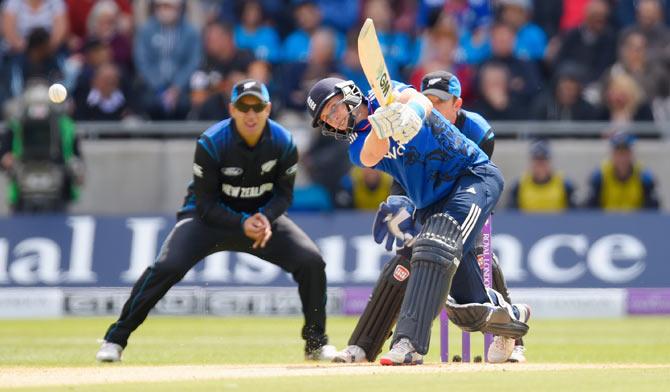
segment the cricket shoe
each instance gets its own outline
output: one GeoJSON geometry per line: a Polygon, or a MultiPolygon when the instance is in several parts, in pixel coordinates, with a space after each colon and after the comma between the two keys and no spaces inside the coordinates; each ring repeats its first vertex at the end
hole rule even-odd
{"type": "Polygon", "coordinates": [[[406,338],[402,338],[394,344],[390,351],[380,358],[380,364],[386,366],[411,365],[418,365],[423,364],[423,358],[421,354],[417,353],[411,342],[406,338]]]}
{"type": "MultiPolygon", "coordinates": [[[[516,346],[515,343],[515,339],[501,336],[495,336],[491,345],[488,350],[487,355],[488,362],[493,363],[500,363],[507,362],[511,357],[514,352],[516,346]]],[[[530,307],[524,304],[517,304],[519,305],[514,305],[519,313],[519,317],[518,320],[525,323],[529,320],[531,312],[530,307]]],[[[522,351],[520,351],[521,357],[525,362],[525,358],[522,351]]]]}
{"type": "Polygon", "coordinates": [[[97,361],[102,362],[117,362],[121,361],[123,347],[115,343],[104,341],[96,355],[97,361]]]}
{"type": "Polygon", "coordinates": [[[333,362],[338,363],[356,363],[367,362],[366,354],[364,350],[360,346],[354,345],[350,345],[341,351],[337,352],[334,358],[333,357],[333,362]]]}
{"type": "Polygon", "coordinates": [[[514,348],[512,353],[508,359],[507,362],[518,363],[525,363],[526,361],[525,352],[526,350],[524,346],[520,345],[516,345],[514,348]]]}
{"type": "Polygon", "coordinates": [[[501,336],[494,336],[493,341],[488,350],[487,355],[487,359],[489,363],[503,363],[507,361],[510,357],[514,350],[515,344],[515,339],[501,336]]]}
{"type": "Polygon", "coordinates": [[[316,349],[305,354],[305,359],[311,361],[324,361],[331,362],[334,358],[338,352],[334,345],[324,345],[316,349]]]}

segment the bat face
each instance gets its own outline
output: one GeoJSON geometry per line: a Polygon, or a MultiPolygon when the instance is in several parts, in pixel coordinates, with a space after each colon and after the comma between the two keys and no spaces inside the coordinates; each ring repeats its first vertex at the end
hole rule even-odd
{"type": "Polygon", "coordinates": [[[367,79],[375,94],[375,95],[381,106],[386,106],[393,102],[393,93],[391,81],[378,40],[372,19],[368,18],[363,25],[359,34],[358,41],[358,53],[360,62],[367,79]]]}

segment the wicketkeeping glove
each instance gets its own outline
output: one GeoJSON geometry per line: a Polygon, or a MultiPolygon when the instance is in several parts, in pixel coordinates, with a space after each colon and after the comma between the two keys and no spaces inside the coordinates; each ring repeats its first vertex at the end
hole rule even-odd
{"type": "Polygon", "coordinates": [[[392,251],[394,240],[397,248],[412,245],[416,236],[420,230],[420,225],[414,221],[414,216],[415,207],[410,199],[405,196],[394,196],[388,196],[386,201],[381,203],[379,208],[376,214],[373,226],[373,235],[375,242],[381,245],[386,237],[385,249],[392,251]]]}

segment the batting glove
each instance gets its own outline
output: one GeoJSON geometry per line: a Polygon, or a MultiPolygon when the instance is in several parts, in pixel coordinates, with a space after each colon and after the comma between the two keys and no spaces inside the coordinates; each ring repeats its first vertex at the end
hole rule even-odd
{"type": "MultiPolygon", "coordinates": [[[[399,123],[394,125],[391,137],[400,144],[405,144],[411,141],[421,129],[423,121],[414,106],[411,104],[406,105],[398,104],[399,106],[397,109],[399,113],[399,123]]],[[[418,108],[422,111],[424,109],[418,108]]]]}
{"type": "Polygon", "coordinates": [[[420,230],[420,226],[415,222],[414,217],[415,206],[409,198],[405,196],[389,196],[386,201],[381,203],[379,208],[376,214],[373,226],[373,236],[376,243],[381,244],[386,240],[384,246],[390,252],[393,248],[394,241],[397,248],[412,245],[416,236],[420,230]]]}
{"type": "Polygon", "coordinates": [[[400,105],[395,103],[394,103],[386,107],[381,107],[376,110],[374,114],[370,115],[368,118],[373,130],[380,140],[386,139],[392,136],[394,126],[399,126],[400,122],[400,114],[395,105],[400,105]]]}

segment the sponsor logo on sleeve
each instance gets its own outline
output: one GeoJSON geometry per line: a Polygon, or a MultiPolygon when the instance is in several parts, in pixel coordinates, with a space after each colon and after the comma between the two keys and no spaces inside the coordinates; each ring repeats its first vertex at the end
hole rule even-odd
{"type": "Polygon", "coordinates": [[[243,173],[243,169],[238,167],[225,167],[221,169],[222,174],[225,176],[238,176],[242,174],[243,173]]]}
{"type": "Polygon", "coordinates": [[[287,174],[285,175],[292,175],[296,173],[298,168],[298,164],[296,163],[287,169],[285,173],[287,174]]]}
{"type": "Polygon", "coordinates": [[[203,168],[199,165],[195,163],[193,165],[193,174],[198,177],[202,178],[203,176],[203,168]]]}

